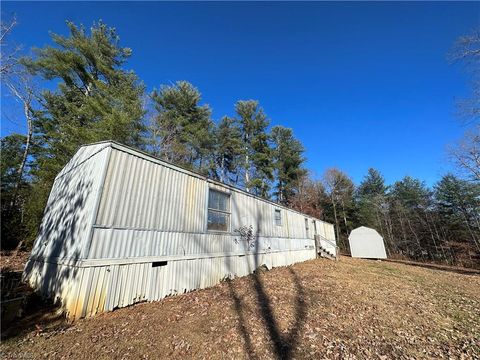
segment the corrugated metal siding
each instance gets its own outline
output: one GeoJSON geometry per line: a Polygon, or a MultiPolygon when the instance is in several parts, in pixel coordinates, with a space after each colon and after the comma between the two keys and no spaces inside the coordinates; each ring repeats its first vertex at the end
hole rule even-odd
{"type": "MultiPolygon", "coordinates": [[[[125,229],[115,229],[95,228],[92,243],[88,259],[112,259],[138,257],[180,255],[184,256],[193,254],[244,253],[248,247],[245,241],[241,240],[240,236],[231,234],[201,234],[178,232],[125,229]]],[[[273,250],[300,250],[313,245],[313,241],[309,239],[295,239],[274,237],[270,238],[260,236],[252,242],[258,251],[273,250]]]]}
{"type": "Polygon", "coordinates": [[[96,202],[101,186],[103,171],[106,165],[108,151],[105,146],[95,145],[92,149],[83,146],[65,168],[70,171],[62,171],[54,182],[46,207],[41,226],[31,254],[32,257],[49,259],[58,258],[80,258],[83,250],[87,243],[93,222],[96,202]]]}
{"type": "Polygon", "coordinates": [[[206,215],[205,211],[206,207],[204,192],[204,180],[188,176],[183,173],[117,150],[113,150],[106,178],[105,187],[101,201],[96,222],[99,225],[107,227],[118,227],[152,229],[174,231],[203,232],[206,215]]]}
{"type": "MultiPolygon", "coordinates": [[[[282,226],[276,226],[273,212],[279,207],[267,202],[261,201],[244,193],[230,189],[158,164],[119,150],[113,150],[108,168],[103,195],[100,203],[92,245],[88,258],[107,258],[168,255],[181,253],[192,254],[241,251],[234,243],[239,234],[235,230],[243,226],[252,226],[255,234],[259,235],[261,244],[268,238],[275,238],[273,250],[296,248],[298,239],[307,239],[304,220],[307,216],[281,208],[282,226]],[[206,231],[206,213],[209,187],[231,194],[231,228],[228,234],[220,235],[206,231]]],[[[308,217],[310,223],[309,238],[313,240],[314,232],[312,218],[308,217]]]]}
{"type": "Polygon", "coordinates": [[[302,250],[279,253],[210,258],[206,258],[172,261],[168,261],[165,266],[152,267],[152,263],[128,264],[79,268],[78,280],[75,291],[77,295],[71,296],[66,309],[70,319],[92,316],[105,311],[109,311],[143,301],[156,301],[169,296],[212,286],[227,277],[231,278],[251,274],[259,265],[265,265],[270,268],[308,260],[314,257],[314,250],[302,250]]]}
{"type": "Polygon", "coordinates": [[[73,266],[63,265],[30,259],[27,263],[24,273],[24,280],[29,283],[30,286],[35,289],[43,296],[55,299],[61,299],[68,307],[68,302],[75,301],[76,286],[78,285],[79,275],[83,269],[73,266]]]}
{"type": "MultiPolygon", "coordinates": [[[[98,144],[89,149],[80,151],[57,180],[49,200],[52,210],[47,210],[45,221],[56,235],[55,243],[63,246],[61,240],[70,239],[69,248],[63,255],[78,254],[83,248],[84,260],[74,264],[38,261],[34,257],[29,261],[25,274],[30,283],[47,295],[61,297],[70,318],[89,316],[142,301],[153,301],[174,294],[214,285],[226,277],[247,275],[260,265],[270,267],[283,266],[315,258],[313,221],[316,221],[316,229],[329,239],[333,234],[333,226],[238,191],[138,154],[114,144],[108,151],[99,151],[106,144],[98,144]],[[231,226],[229,233],[214,233],[206,231],[208,188],[215,188],[230,194],[231,226]],[[249,244],[235,230],[243,226],[252,226],[255,236],[249,244]],[[275,225],[274,212],[276,208],[281,208],[282,226],[275,225]],[[165,266],[152,266],[152,261],[168,261],[165,266]],[[304,218],[309,220],[309,232],[307,237],[304,218]],[[103,194],[99,199],[95,196],[99,190],[103,194]],[[80,216],[81,222],[72,221],[80,216]],[[71,199],[83,200],[70,203],[71,199]]],[[[36,255],[57,254],[47,245],[41,254],[38,249],[42,241],[36,241],[36,255]]]]}
{"type": "Polygon", "coordinates": [[[75,168],[105,149],[110,148],[110,143],[99,143],[95,144],[83,146],[78,150],[72,158],[57,175],[56,178],[58,178],[75,169],[75,168]]]}

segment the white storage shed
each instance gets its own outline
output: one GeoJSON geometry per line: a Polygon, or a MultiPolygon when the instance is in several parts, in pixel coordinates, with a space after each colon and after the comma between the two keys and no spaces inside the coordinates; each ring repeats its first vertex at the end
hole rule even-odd
{"type": "Polygon", "coordinates": [[[353,230],[349,236],[349,242],[351,254],[352,257],[364,258],[383,259],[387,258],[383,239],[381,235],[374,229],[362,226],[353,230]]]}
{"type": "Polygon", "coordinates": [[[24,272],[24,279],[45,296],[60,299],[70,319],[88,316],[138,302],[159,300],[167,296],[214,285],[226,277],[247,275],[261,265],[269,267],[284,266],[316,257],[314,235],[318,235],[332,244],[331,255],[336,256],[334,229],[332,225],[229,186],[157,159],[149,155],[114,142],[102,142],[81,147],[56,178],[49,198],[40,230],[24,272]]]}

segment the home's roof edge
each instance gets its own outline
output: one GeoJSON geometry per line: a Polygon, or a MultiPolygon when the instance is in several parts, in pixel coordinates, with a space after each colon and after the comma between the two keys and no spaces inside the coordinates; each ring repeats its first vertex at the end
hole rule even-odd
{"type": "Polygon", "coordinates": [[[294,212],[301,215],[324,223],[331,224],[323,220],[319,219],[283,205],[248,192],[238,187],[223,183],[191,170],[185,169],[177,165],[154,156],[147,152],[118,142],[113,140],[106,140],[79,146],[83,147],[101,144],[108,144],[113,148],[122,151],[131,153],[133,155],[138,154],[147,159],[168,167],[174,170],[182,172],[188,175],[202,179],[208,182],[246,195],[256,199],[286,210],[294,212]]]}

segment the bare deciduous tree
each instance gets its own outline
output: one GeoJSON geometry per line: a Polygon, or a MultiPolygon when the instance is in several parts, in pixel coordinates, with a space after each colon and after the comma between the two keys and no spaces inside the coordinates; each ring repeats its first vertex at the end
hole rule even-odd
{"type": "Polygon", "coordinates": [[[326,169],[323,179],[333,210],[337,238],[342,242],[344,241],[340,235],[341,234],[339,217],[341,216],[345,227],[346,234],[348,237],[348,224],[346,207],[353,200],[354,185],[351,179],[343,172],[335,168],[326,169]]]}
{"type": "Polygon", "coordinates": [[[290,206],[299,211],[310,215],[317,218],[323,218],[323,203],[326,199],[326,195],[324,185],[318,180],[313,179],[309,173],[303,175],[299,181],[298,190],[291,201],[290,206]]]}
{"type": "Polygon", "coordinates": [[[16,66],[17,60],[17,55],[21,48],[20,46],[11,46],[13,44],[8,44],[12,47],[9,49],[6,40],[14,28],[17,24],[16,18],[14,16],[10,21],[6,22],[2,20],[0,27],[0,45],[1,49],[0,54],[0,73],[3,79],[4,75],[9,74],[12,68],[16,66]]]}
{"type": "Polygon", "coordinates": [[[7,38],[17,24],[15,17],[7,23],[2,22],[1,27],[0,45],[2,49],[1,54],[1,66],[0,70],[2,82],[9,90],[11,94],[22,106],[26,124],[26,131],[24,152],[17,171],[17,179],[15,183],[14,190],[10,206],[13,206],[16,200],[19,186],[23,179],[25,168],[30,151],[32,141],[34,112],[33,105],[36,100],[32,78],[30,74],[19,61],[19,55],[21,50],[21,46],[7,43],[7,38]]]}
{"type": "Polygon", "coordinates": [[[461,140],[456,145],[449,148],[450,155],[455,164],[473,181],[480,181],[480,127],[478,124],[473,130],[467,131],[461,140]]]}
{"type": "Polygon", "coordinates": [[[472,93],[469,99],[461,100],[458,104],[460,118],[470,127],[466,132],[461,140],[456,145],[449,147],[449,154],[453,161],[463,173],[467,174],[470,179],[474,181],[480,181],[480,28],[477,28],[469,34],[459,37],[449,55],[450,61],[462,63],[471,76],[472,93]]]}

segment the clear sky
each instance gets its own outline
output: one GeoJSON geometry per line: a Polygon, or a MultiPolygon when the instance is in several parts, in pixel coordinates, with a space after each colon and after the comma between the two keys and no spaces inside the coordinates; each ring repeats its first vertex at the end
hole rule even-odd
{"type": "MultiPolygon", "coordinates": [[[[445,146],[460,137],[464,130],[455,114],[455,100],[467,96],[469,91],[467,77],[460,67],[448,64],[446,56],[456,38],[469,32],[480,23],[480,2],[458,3],[387,3],[371,2],[353,3],[273,2],[251,3],[161,3],[157,2],[49,3],[3,2],[2,17],[15,13],[19,23],[11,39],[28,47],[50,44],[49,32],[66,33],[65,19],[89,26],[98,18],[117,29],[122,45],[133,49],[133,55],[126,67],[134,70],[145,83],[149,91],[159,85],[187,79],[201,90],[204,102],[212,107],[215,121],[224,115],[233,115],[233,104],[240,99],[258,99],[273,123],[291,127],[306,147],[307,167],[320,176],[326,168],[334,166],[344,169],[358,184],[370,166],[379,169],[389,183],[408,175],[418,177],[431,185],[450,169],[445,152],[445,146]]],[[[2,93],[2,136],[14,131],[23,131],[21,124],[15,122],[15,110],[2,93]]]]}

